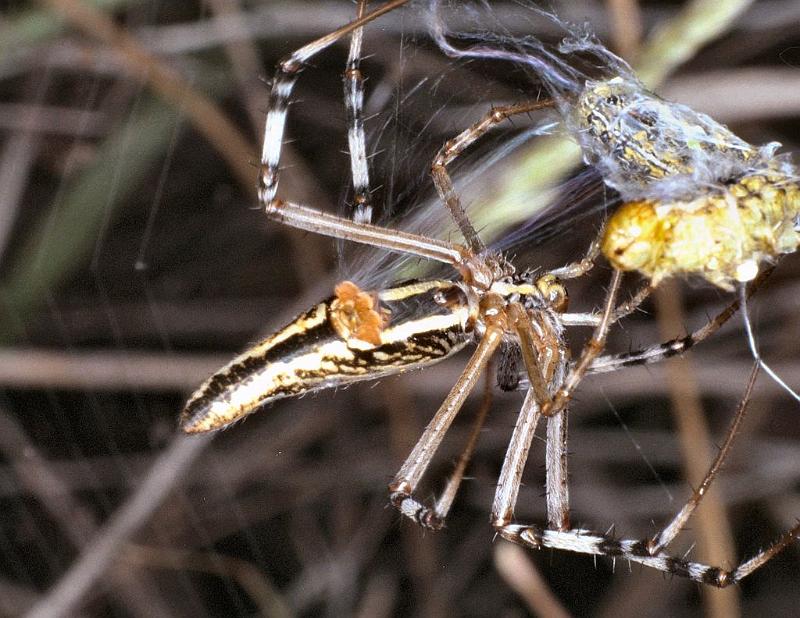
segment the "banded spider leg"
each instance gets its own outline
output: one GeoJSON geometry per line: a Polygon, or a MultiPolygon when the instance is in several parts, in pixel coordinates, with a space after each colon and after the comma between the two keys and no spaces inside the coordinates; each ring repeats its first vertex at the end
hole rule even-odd
{"type": "MultiPolygon", "coordinates": [[[[363,113],[364,95],[364,78],[360,68],[363,36],[363,27],[358,27],[351,34],[351,39],[344,79],[344,95],[348,126],[348,142],[354,194],[352,218],[357,222],[369,223],[372,219],[372,209],[370,187],[363,113]]],[[[357,19],[362,19],[366,13],[368,0],[359,0],[357,10],[357,19]]]]}
{"type": "Polygon", "coordinates": [[[291,95],[300,74],[310,59],[350,34],[351,42],[344,82],[345,97],[348,118],[351,128],[348,136],[355,191],[354,215],[359,222],[368,222],[371,218],[371,207],[369,203],[369,181],[364,143],[362,110],[363,104],[363,80],[360,70],[360,57],[363,25],[406,4],[409,0],[390,0],[372,12],[366,13],[367,0],[359,0],[357,19],[320,38],[305,45],[279,62],[271,86],[261,159],[261,172],[259,176],[259,201],[268,207],[276,197],[279,177],[281,153],[287,113],[291,95]]]}
{"type": "Polygon", "coordinates": [[[535,549],[548,548],[623,559],[706,584],[723,588],[740,581],[765,564],[800,536],[800,521],[772,545],[730,570],[689,561],[669,555],[665,550],[684,527],[713,482],[729,453],[747,409],[759,368],[756,362],[752,371],[745,391],[720,449],[703,480],[674,518],[658,533],[649,539],[635,540],[618,540],[604,534],[582,529],[559,530],[551,525],[545,530],[537,526],[512,523],[523,468],[536,426],[542,414],[539,404],[527,397],[520,414],[506,456],[495,496],[492,513],[492,523],[502,537],[512,542],[535,549]]]}
{"type": "MultiPolygon", "coordinates": [[[[681,355],[714,334],[739,311],[741,304],[741,297],[737,297],[701,327],[685,336],[681,337],[643,349],[625,353],[602,356],[594,359],[588,369],[588,373],[598,373],[611,372],[625,367],[658,362],[671,357],[681,355]]],[[[757,277],[746,286],[746,294],[748,298],[754,294],[774,271],[776,264],[763,269],[757,277]]]]}

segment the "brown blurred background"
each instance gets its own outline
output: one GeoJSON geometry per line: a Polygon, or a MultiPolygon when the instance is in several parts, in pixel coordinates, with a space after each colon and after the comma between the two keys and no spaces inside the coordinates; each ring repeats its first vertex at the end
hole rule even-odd
{"type": "MultiPolygon", "coordinates": [[[[307,2],[51,0],[7,6],[0,18],[0,611],[0,615],[145,616],[556,616],[788,615],[797,607],[800,549],[796,544],[737,588],[718,593],[625,562],[548,551],[526,552],[495,538],[488,519],[494,485],[522,395],[498,393],[469,474],[443,532],[422,532],[389,508],[385,487],[463,367],[464,355],[422,372],[279,402],[210,440],[176,438],[176,417],[187,394],[231,356],[327,294],[337,279],[355,274],[386,282],[409,271],[365,273],[374,257],[268,221],[258,209],[253,188],[270,76],[278,58],[353,18],[356,6],[346,0],[307,2]]],[[[659,364],[586,379],[569,414],[573,524],[638,539],[656,532],[690,495],[690,476],[714,454],[743,390],[751,362],[739,318],[677,365],[659,364]]],[[[609,1],[554,3],[556,13],[576,21],[589,20],[602,40],[634,61],[643,57],[653,31],[677,20],[697,24],[704,42],[658,91],[708,113],[754,144],[777,140],[794,153],[800,141],[800,11],[795,0],[740,3],[741,12],[719,3],[609,1]]],[[[366,27],[367,126],[379,220],[429,208],[428,163],[439,146],[495,104],[524,100],[539,91],[524,72],[501,64],[454,63],[436,51],[426,36],[426,2],[416,2],[366,27]]],[[[673,549],[678,554],[733,566],[773,540],[800,516],[800,406],[762,375],[737,446],[709,500],[673,549]]],[[[333,212],[348,200],[348,164],[341,77],[348,47],[345,40],[316,58],[301,78],[290,111],[281,193],[333,212]]],[[[750,306],[763,355],[789,383],[800,389],[798,256],[788,256],[750,306]]],[[[627,351],[698,328],[731,297],[698,282],[676,282],[613,333],[612,350],[627,351]]],[[[461,188],[515,176],[526,146],[486,166],[486,159],[527,128],[522,119],[489,137],[456,167],[461,188]]],[[[551,267],[580,256],[601,223],[602,212],[550,240],[514,249],[522,266],[551,267]]],[[[479,400],[474,396],[448,436],[420,495],[435,496],[459,452],[479,400]]],[[[544,519],[542,442],[535,443],[516,513],[520,523],[544,519]]],[[[576,311],[599,307],[609,270],[604,266],[569,288],[576,311]]],[[[525,35],[524,6],[494,1],[493,13],[516,34],[525,35]]],[[[576,350],[590,333],[577,328],[570,336],[576,350]]],[[[546,27],[534,33],[552,43],[559,33],[546,27]]]]}

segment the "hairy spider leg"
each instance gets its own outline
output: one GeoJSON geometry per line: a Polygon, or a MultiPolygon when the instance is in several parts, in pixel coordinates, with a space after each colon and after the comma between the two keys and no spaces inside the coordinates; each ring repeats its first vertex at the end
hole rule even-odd
{"type": "Polygon", "coordinates": [[[648,546],[648,551],[653,555],[665,549],[675,538],[685,526],[707,492],[728,456],[731,450],[745,416],[760,366],[756,362],[750,374],[744,395],[739,403],[722,445],[703,480],[682,508],[666,526],[657,534],[653,536],[648,546]]]}
{"type": "MultiPolygon", "coordinates": [[[[602,356],[593,361],[589,368],[589,373],[598,373],[611,372],[625,367],[659,362],[667,358],[682,354],[714,334],[737,313],[741,304],[741,297],[737,297],[720,312],[701,327],[688,335],[632,352],[602,356]]],[[[752,296],[775,270],[774,265],[762,270],[756,278],[747,285],[747,297],[752,296]]]]}
{"type": "Polygon", "coordinates": [[[717,475],[730,451],[745,414],[759,368],[756,362],[751,375],[746,390],[727,432],[723,445],[700,485],[682,508],[663,530],[650,539],[636,540],[619,540],[604,534],[582,529],[557,529],[548,521],[548,528],[542,529],[537,526],[512,523],[525,463],[537,424],[543,413],[531,388],[519,415],[502,468],[492,510],[492,524],[502,537],[512,542],[535,549],[548,548],[587,554],[617,557],[698,582],[722,588],[737,583],[765,564],[794,541],[800,533],[800,521],[772,545],[730,570],[689,561],[669,555],[665,549],[684,527],[717,475]]]}
{"type": "MultiPolygon", "coordinates": [[[[364,97],[364,77],[360,67],[363,36],[363,26],[352,31],[350,45],[344,79],[344,97],[348,128],[348,141],[351,171],[354,192],[352,210],[352,217],[356,222],[367,223],[372,222],[373,207],[371,200],[369,170],[366,152],[366,142],[363,113],[364,97]]],[[[358,0],[357,19],[362,19],[366,13],[368,0],[358,0]]]]}
{"type": "Polygon", "coordinates": [[[551,416],[560,412],[567,405],[579,383],[587,372],[593,361],[602,353],[608,334],[611,325],[614,321],[616,300],[623,275],[622,271],[614,269],[607,293],[603,312],[590,340],[585,345],[579,359],[570,372],[565,381],[550,401],[543,403],[542,414],[546,416],[551,416]]]}
{"type": "Polygon", "coordinates": [[[442,404],[427,426],[421,437],[389,486],[391,503],[403,514],[425,527],[440,527],[439,522],[430,516],[435,512],[423,506],[413,495],[443,438],[494,352],[502,341],[504,329],[500,323],[488,324],[484,334],[466,367],[442,404]]]}
{"type": "MultiPolygon", "coordinates": [[[[373,20],[407,3],[410,0],[390,0],[380,7],[339,28],[334,31],[307,44],[290,54],[279,62],[271,86],[261,159],[261,171],[259,175],[259,201],[268,208],[276,198],[277,193],[282,145],[290,96],[300,74],[310,59],[346,36],[354,33],[373,20]]],[[[351,40],[351,56],[359,57],[360,51],[360,35],[356,35],[357,44],[354,52],[351,40]]],[[[353,92],[356,96],[362,89],[357,78],[353,92]]],[[[355,184],[364,188],[369,186],[359,180],[355,184]]],[[[354,108],[360,116],[360,104],[354,108]]],[[[355,76],[346,76],[346,83],[355,76]]],[[[359,14],[363,7],[359,6],[359,14]]]]}
{"type": "Polygon", "coordinates": [[[436,520],[443,524],[455,498],[477,444],[477,440],[484,425],[493,401],[493,386],[492,381],[493,365],[491,358],[485,371],[484,390],[480,407],[474,421],[466,443],[441,495],[437,499],[433,509],[436,520]]]}
{"type": "Polygon", "coordinates": [[[455,137],[447,141],[438,152],[431,165],[431,173],[437,192],[453,218],[471,250],[477,254],[484,252],[486,248],[463,209],[460,199],[453,186],[447,167],[471,145],[499,124],[513,116],[553,107],[554,103],[551,99],[543,101],[532,101],[493,108],[481,119],[455,137]]]}
{"type": "MultiPolygon", "coordinates": [[[[549,402],[564,382],[564,370],[568,362],[568,352],[563,341],[557,332],[557,326],[543,313],[530,313],[516,303],[509,308],[509,317],[514,320],[532,392],[537,402],[549,402]]],[[[548,418],[546,446],[546,501],[549,524],[557,529],[569,529],[569,503],[567,441],[567,413],[564,409],[548,418]]]]}
{"type": "Polygon", "coordinates": [[[400,512],[422,526],[434,530],[438,530],[442,528],[462,482],[468,465],[474,452],[479,436],[489,412],[493,398],[493,393],[491,380],[492,368],[491,356],[487,362],[484,372],[485,378],[485,384],[480,407],[471,427],[467,440],[453,470],[450,474],[443,490],[431,508],[413,497],[413,491],[393,493],[394,481],[389,489],[392,503],[398,508],[400,512]]]}

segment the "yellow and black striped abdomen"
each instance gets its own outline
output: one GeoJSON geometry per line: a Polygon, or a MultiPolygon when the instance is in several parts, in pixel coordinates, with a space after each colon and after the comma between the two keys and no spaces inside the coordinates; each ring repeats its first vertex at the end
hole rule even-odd
{"type": "Polygon", "coordinates": [[[438,361],[461,349],[469,339],[467,332],[470,312],[464,295],[455,284],[444,280],[412,283],[376,293],[363,292],[350,282],[339,283],[334,297],[320,303],[236,358],[207,380],[190,398],[181,414],[180,425],[185,432],[194,433],[220,429],[273,400],[365,379],[371,379],[415,368],[438,361]]]}

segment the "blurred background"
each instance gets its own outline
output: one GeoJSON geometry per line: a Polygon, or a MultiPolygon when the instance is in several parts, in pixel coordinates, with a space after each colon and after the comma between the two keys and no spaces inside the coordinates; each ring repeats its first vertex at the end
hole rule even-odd
{"type": "MultiPolygon", "coordinates": [[[[240,350],[326,296],[343,276],[375,285],[425,272],[421,264],[393,261],[269,222],[257,206],[254,187],[270,78],[279,57],[353,19],[357,7],[348,0],[316,2],[49,0],[4,4],[0,22],[0,615],[165,616],[638,616],[787,614],[797,607],[800,548],[795,544],[740,586],[719,592],[619,561],[548,551],[532,552],[495,538],[488,520],[494,485],[523,394],[498,392],[464,484],[443,532],[423,532],[389,508],[386,487],[467,361],[463,355],[421,372],[277,403],[216,436],[182,438],[175,421],[187,394],[240,350]]],[[[752,363],[739,317],[683,360],[588,377],[569,410],[572,523],[632,539],[654,534],[682,505],[715,453],[745,387],[752,363]]],[[[707,112],[753,144],[779,140],[790,153],[800,143],[800,8],[795,0],[744,2],[585,1],[551,4],[566,20],[590,22],[602,41],[631,61],[660,94],[707,112]]],[[[436,149],[495,105],[535,98],[540,90],[527,73],[507,64],[450,61],[428,41],[426,2],[413,2],[365,28],[366,115],[377,219],[428,233],[449,236],[439,225],[427,169],[436,149]]],[[[575,153],[552,137],[529,138],[539,119],[522,118],[491,134],[455,165],[456,184],[485,237],[496,241],[513,228],[534,227],[512,251],[521,267],[549,268],[582,256],[613,199],[575,167],[575,153]],[[579,222],[565,226],[558,203],[588,194],[579,222]]],[[[800,425],[798,404],[761,375],[738,443],[714,489],[674,548],[676,554],[731,567],[774,540],[800,517],[800,425]]],[[[290,110],[280,195],[334,212],[344,211],[350,195],[342,79],[348,40],[315,57],[302,75],[290,110]]],[[[611,350],[627,351],[690,332],[731,301],[731,295],[696,281],[675,281],[613,331],[611,350]]],[[[788,256],[752,302],[751,311],[763,355],[790,384],[800,388],[799,257],[788,256]]],[[[555,43],[562,34],[517,2],[493,2],[489,26],[555,43]]],[[[471,398],[428,473],[420,497],[436,496],[455,461],[479,402],[471,398]]],[[[516,512],[519,522],[543,522],[543,442],[535,441],[516,512]]],[[[569,285],[574,311],[600,307],[610,271],[602,262],[591,275],[569,285]]],[[[469,4],[453,4],[447,16],[453,27],[474,31],[476,15],[469,4]]],[[[576,328],[569,338],[576,351],[591,333],[576,328]]]]}

